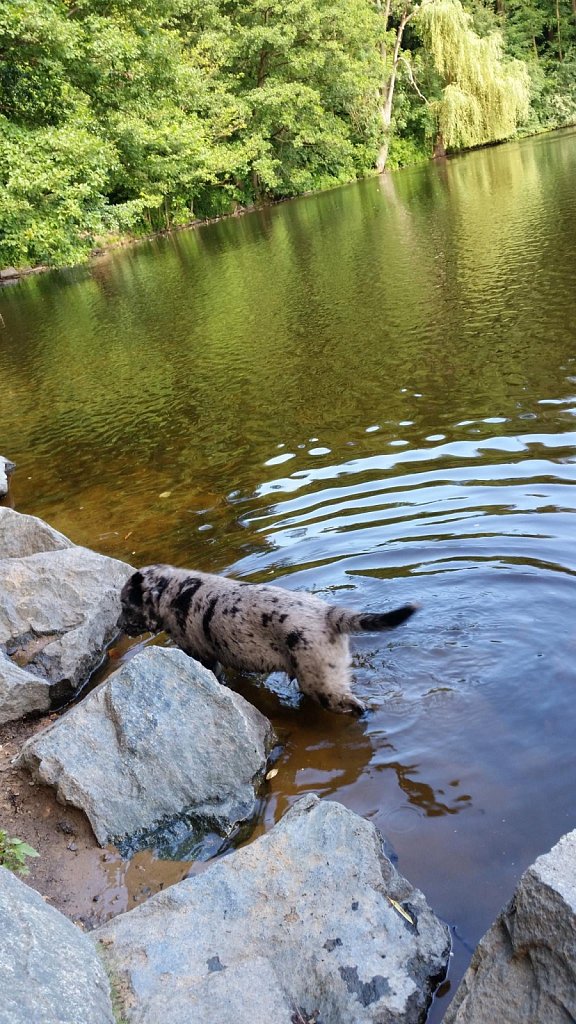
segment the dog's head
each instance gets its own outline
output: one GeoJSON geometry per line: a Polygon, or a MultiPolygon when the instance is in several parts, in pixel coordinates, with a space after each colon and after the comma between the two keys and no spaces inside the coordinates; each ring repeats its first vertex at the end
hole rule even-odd
{"type": "Polygon", "coordinates": [[[117,623],[117,627],[131,637],[136,637],[145,632],[157,632],[163,628],[159,615],[159,599],[166,585],[166,581],[162,577],[159,566],[149,566],[135,572],[123,586],[120,597],[122,611],[117,623]]]}

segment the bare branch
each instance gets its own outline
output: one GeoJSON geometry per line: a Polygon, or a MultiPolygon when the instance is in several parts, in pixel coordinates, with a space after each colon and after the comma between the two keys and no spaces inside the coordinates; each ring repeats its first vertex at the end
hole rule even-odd
{"type": "Polygon", "coordinates": [[[410,82],[413,87],[420,98],[421,98],[428,106],[429,102],[425,96],[424,96],[419,87],[414,76],[413,70],[409,61],[401,54],[398,59],[398,60],[403,62],[407,69],[410,82]]]}

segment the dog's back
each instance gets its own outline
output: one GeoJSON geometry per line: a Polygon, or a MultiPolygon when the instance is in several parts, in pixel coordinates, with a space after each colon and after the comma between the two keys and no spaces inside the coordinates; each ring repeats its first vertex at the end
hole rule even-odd
{"type": "Polygon", "coordinates": [[[270,585],[249,584],[224,577],[162,565],[147,566],[133,575],[122,591],[123,614],[119,625],[126,629],[131,617],[152,631],[164,629],[184,651],[212,669],[219,663],[225,667],[251,672],[283,671],[299,681],[301,689],[324,706],[337,710],[363,710],[363,705],[350,693],[348,633],[394,628],[411,616],[417,607],[408,605],[383,614],[359,613],[331,605],[315,596],[270,585]]]}

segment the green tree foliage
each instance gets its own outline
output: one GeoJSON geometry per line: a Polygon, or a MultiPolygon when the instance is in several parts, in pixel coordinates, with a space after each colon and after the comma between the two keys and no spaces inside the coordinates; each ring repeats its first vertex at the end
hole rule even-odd
{"type": "Polygon", "coordinates": [[[442,84],[440,96],[433,101],[433,109],[438,125],[438,132],[444,143],[451,148],[468,147],[512,137],[518,125],[528,117],[530,94],[530,82],[527,67],[523,62],[504,58],[502,35],[496,30],[481,38],[473,29],[471,15],[465,11],[459,0],[432,0],[422,5],[417,21],[417,28],[442,84]]]}
{"type": "Polygon", "coordinates": [[[575,16],[569,0],[463,0],[363,0],[0,0],[0,265],[73,264],[113,237],[142,234],[232,211],[235,207],[326,187],[368,172],[379,158],[397,163],[429,156],[438,130],[453,148],[510,136],[523,118],[528,129],[564,123],[576,117],[575,16]],[[526,67],[530,76],[532,107],[526,117],[526,67]]]}
{"type": "Polygon", "coordinates": [[[501,0],[500,19],[511,54],[527,61],[531,79],[532,93],[531,127],[549,127],[576,122],[576,0],[501,0]]]}
{"type": "Polygon", "coordinates": [[[5,143],[0,154],[0,260],[2,264],[71,263],[90,253],[99,238],[126,232],[143,233],[226,211],[261,198],[286,196],[348,180],[370,168],[378,129],[375,95],[380,75],[377,45],[380,22],[369,0],[237,0],[3,0],[0,19],[0,128],[5,143]]]}

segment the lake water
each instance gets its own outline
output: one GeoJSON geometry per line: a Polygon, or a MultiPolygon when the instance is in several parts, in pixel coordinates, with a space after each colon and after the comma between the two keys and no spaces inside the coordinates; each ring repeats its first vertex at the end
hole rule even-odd
{"type": "Polygon", "coordinates": [[[384,609],[415,599],[423,605],[417,616],[397,631],[354,639],[356,691],[373,709],[359,722],[298,703],[294,688],[275,678],[268,689],[246,678],[237,684],[274,722],[284,746],[256,831],[268,828],[299,795],[311,791],[339,800],[378,825],[398,866],[453,929],[454,953],[449,983],[430,1014],[438,1022],[476,943],[510,895],[522,870],[576,824],[575,700],[576,696],[576,130],[568,130],[389,175],[116,252],[84,268],[34,277],[0,292],[1,452],[18,463],[11,499],[20,511],[40,515],[75,540],[138,565],[160,560],[311,591],[356,608],[384,609]]]}

